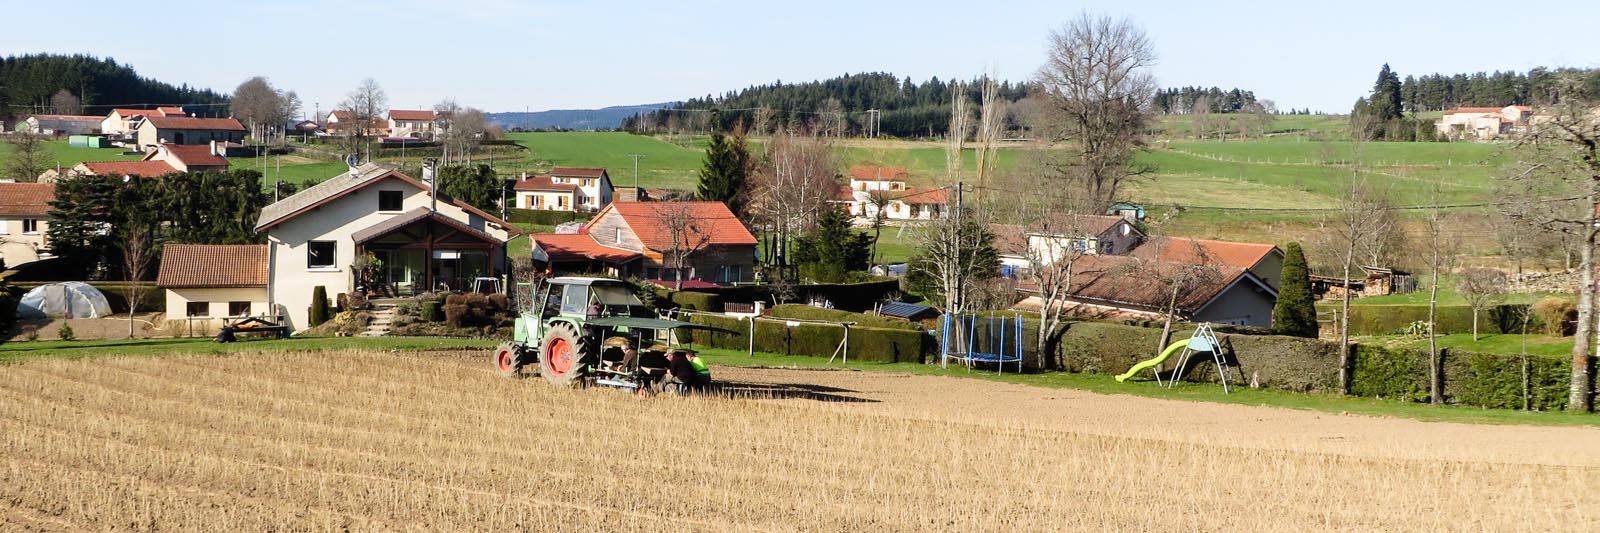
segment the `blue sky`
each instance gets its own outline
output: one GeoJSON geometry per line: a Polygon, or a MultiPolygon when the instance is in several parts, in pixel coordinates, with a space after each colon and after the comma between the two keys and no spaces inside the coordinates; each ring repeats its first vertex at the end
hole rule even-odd
{"type": "Polygon", "coordinates": [[[510,0],[358,0],[334,2],[159,2],[154,7],[116,10],[101,2],[27,2],[7,7],[9,23],[0,35],[0,55],[33,52],[90,53],[133,65],[144,76],[229,92],[248,76],[265,75],[278,87],[299,91],[309,112],[330,109],[366,76],[378,80],[395,108],[427,107],[447,97],[491,111],[596,107],[676,100],[777,80],[804,81],[863,71],[886,71],[921,81],[931,76],[967,78],[992,68],[1008,79],[1027,79],[1041,62],[1047,33],[1083,10],[1128,17],[1147,31],[1161,57],[1154,71],[1162,85],[1238,86],[1277,102],[1280,107],[1343,112],[1370,88],[1380,66],[1387,61],[1403,75],[1525,69],[1535,66],[1600,67],[1600,42],[1591,28],[1600,18],[1600,2],[1544,2],[1537,5],[1478,2],[1226,2],[1159,1],[849,2],[522,2],[510,0]]]}

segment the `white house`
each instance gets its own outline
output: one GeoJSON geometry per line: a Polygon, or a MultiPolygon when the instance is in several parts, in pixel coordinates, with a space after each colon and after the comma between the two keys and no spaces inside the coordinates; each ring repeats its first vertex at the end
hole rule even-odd
{"type": "Polygon", "coordinates": [[[166,315],[168,320],[190,320],[196,331],[209,332],[221,327],[226,319],[275,314],[269,304],[268,288],[268,246],[262,245],[167,244],[163,248],[161,265],[155,285],[166,292],[166,315]]]}
{"type": "Polygon", "coordinates": [[[54,185],[45,183],[20,183],[0,182],[0,263],[11,267],[49,257],[47,241],[49,202],[54,199],[54,185]]]}
{"type": "Polygon", "coordinates": [[[146,116],[138,125],[135,135],[138,146],[142,148],[149,148],[165,143],[184,145],[208,145],[213,142],[234,143],[242,143],[248,130],[237,120],[232,118],[207,118],[180,116],[146,116]]]}
{"type": "Polygon", "coordinates": [[[132,138],[141,121],[147,116],[188,116],[180,107],[159,107],[155,109],[140,109],[114,108],[106,117],[101,120],[101,133],[118,138],[132,138]]]}
{"type": "Polygon", "coordinates": [[[407,110],[391,109],[388,113],[388,136],[393,137],[431,138],[436,134],[435,114],[433,110],[407,110]]]}
{"type": "Polygon", "coordinates": [[[535,176],[526,176],[513,186],[516,195],[513,207],[526,209],[566,211],[597,211],[612,203],[615,191],[605,168],[569,167],[555,167],[549,175],[535,176]]]}
{"type": "Polygon", "coordinates": [[[264,207],[255,230],[267,233],[269,262],[268,283],[269,304],[287,316],[288,325],[295,330],[305,330],[314,287],[323,286],[329,299],[353,291],[361,284],[380,294],[408,295],[433,290],[470,290],[480,278],[500,279],[507,271],[505,243],[520,232],[512,224],[441,193],[435,199],[427,184],[383,165],[368,163],[264,207]],[[370,279],[359,279],[358,264],[368,264],[375,273],[370,279]]]}
{"type": "Polygon", "coordinates": [[[1044,264],[1054,263],[1071,250],[1081,251],[1088,255],[1122,255],[1130,253],[1146,239],[1147,235],[1124,217],[1104,215],[1061,215],[1039,224],[1028,226],[1005,224],[990,224],[990,231],[994,234],[1003,270],[1029,268],[1035,259],[1044,264]]]}
{"type": "Polygon", "coordinates": [[[851,167],[848,185],[841,188],[832,202],[842,205],[858,225],[867,224],[882,211],[885,219],[892,221],[929,220],[943,216],[948,200],[947,189],[943,187],[927,189],[912,188],[907,185],[908,173],[904,167],[858,166],[851,167]]]}

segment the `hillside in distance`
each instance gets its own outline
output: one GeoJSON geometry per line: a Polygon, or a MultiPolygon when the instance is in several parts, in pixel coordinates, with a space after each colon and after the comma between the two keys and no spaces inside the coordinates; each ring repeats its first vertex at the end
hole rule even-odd
{"type": "Polygon", "coordinates": [[[165,82],[141,76],[130,65],[118,63],[115,59],[87,55],[29,54],[0,57],[0,116],[53,112],[73,114],[106,114],[112,106],[146,105],[155,104],[197,106],[190,111],[210,116],[227,116],[226,104],[228,96],[212,90],[165,82]],[[66,107],[52,105],[53,96],[63,90],[77,101],[66,107]]]}
{"type": "Polygon", "coordinates": [[[550,110],[535,112],[506,112],[488,113],[488,119],[493,123],[505,129],[558,129],[590,131],[595,130],[610,130],[619,128],[624,120],[634,115],[676,105],[676,101],[663,103],[606,107],[599,109],[584,109],[550,110]]]}

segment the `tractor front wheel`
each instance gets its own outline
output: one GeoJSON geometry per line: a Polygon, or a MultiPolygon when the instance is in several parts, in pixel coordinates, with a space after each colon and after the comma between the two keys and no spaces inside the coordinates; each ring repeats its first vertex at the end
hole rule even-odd
{"type": "Polygon", "coordinates": [[[581,337],[574,327],[565,323],[556,323],[549,326],[543,339],[540,360],[541,373],[547,381],[554,385],[565,387],[574,387],[581,384],[585,366],[589,363],[590,355],[594,352],[587,339],[581,337]]]}
{"type": "Polygon", "coordinates": [[[505,377],[515,379],[523,377],[524,364],[521,352],[518,346],[512,343],[501,343],[493,353],[493,361],[498,372],[505,377]]]}

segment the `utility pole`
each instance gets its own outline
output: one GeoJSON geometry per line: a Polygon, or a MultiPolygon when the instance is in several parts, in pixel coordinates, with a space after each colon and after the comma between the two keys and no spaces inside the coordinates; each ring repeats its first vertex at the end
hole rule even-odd
{"type": "Polygon", "coordinates": [[[638,177],[638,171],[639,159],[643,157],[643,154],[628,154],[633,160],[634,170],[633,168],[635,194],[636,194],[635,200],[637,201],[638,177]]]}

